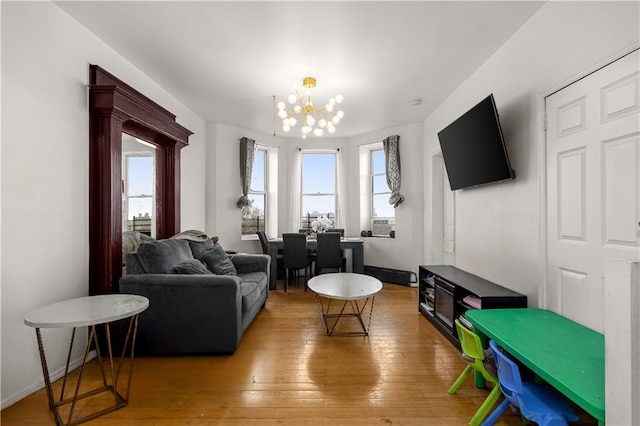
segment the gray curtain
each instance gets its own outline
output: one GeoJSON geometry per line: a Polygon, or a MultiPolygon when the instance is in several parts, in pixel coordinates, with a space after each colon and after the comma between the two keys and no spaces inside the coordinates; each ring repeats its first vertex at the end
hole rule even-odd
{"type": "Polygon", "coordinates": [[[389,202],[395,208],[404,201],[404,196],[400,195],[401,177],[399,145],[399,135],[393,135],[383,140],[383,145],[385,156],[386,177],[388,185],[392,192],[389,202]]]}
{"type": "Polygon", "coordinates": [[[251,181],[255,147],[255,140],[244,137],[240,139],[240,168],[241,188],[242,194],[236,204],[239,209],[250,205],[250,201],[247,196],[250,188],[251,181]]]}

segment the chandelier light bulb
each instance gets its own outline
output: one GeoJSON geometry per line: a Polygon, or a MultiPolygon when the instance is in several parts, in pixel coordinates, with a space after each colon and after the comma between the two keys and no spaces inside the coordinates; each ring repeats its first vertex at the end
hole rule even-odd
{"type": "Polygon", "coordinates": [[[334,105],[329,103],[325,106],[325,110],[330,113],[331,111],[332,113],[334,109],[334,105]]]}
{"type": "Polygon", "coordinates": [[[301,130],[304,136],[305,135],[306,135],[310,133],[311,131],[311,127],[304,125],[306,126],[303,126],[301,130]]]}
{"type": "Polygon", "coordinates": [[[293,105],[294,104],[297,102],[297,96],[294,94],[290,94],[287,99],[288,99],[288,102],[293,105]]]}
{"type": "Polygon", "coordinates": [[[308,114],[305,119],[306,124],[311,127],[313,127],[315,123],[315,118],[310,114],[308,114]]]}
{"type": "Polygon", "coordinates": [[[327,121],[324,119],[320,119],[318,122],[318,126],[321,128],[325,128],[327,125],[327,121]]]}
{"type": "Polygon", "coordinates": [[[277,106],[279,110],[284,110],[286,108],[286,104],[284,102],[280,101],[281,102],[278,102],[277,106]]]}
{"type": "Polygon", "coordinates": [[[295,127],[297,123],[297,121],[294,117],[290,117],[289,120],[289,124],[291,127],[295,127]]]}
{"type": "Polygon", "coordinates": [[[282,119],[283,119],[287,118],[288,114],[285,109],[282,109],[278,111],[278,117],[282,119]]]}
{"type": "Polygon", "coordinates": [[[335,105],[336,103],[336,99],[334,98],[330,98],[329,100],[329,104],[331,105],[335,105]]]}
{"type": "Polygon", "coordinates": [[[324,132],[323,129],[319,128],[315,128],[313,131],[313,134],[318,137],[319,137],[323,136],[324,132]]]}
{"type": "Polygon", "coordinates": [[[334,127],[333,123],[329,122],[327,126],[327,129],[330,134],[336,133],[335,132],[335,125],[334,127]]]}
{"type": "Polygon", "coordinates": [[[342,103],[344,99],[342,95],[338,95],[335,97],[335,101],[338,103],[342,103]]]}
{"type": "Polygon", "coordinates": [[[338,116],[341,120],[344,116],[344,112],[341,110],[340,110],[336,112],[336,116],[338,116]]]}
{"type": "Polygon", "coordinates": [[[283,131],[285,132],[289,132],[291,128],[289,128],[291,127],[287,125],[283,125],[282,128],[283,131]]]}
{"type": "Polygon", "coordinates": [[[340,123],[340,117],[336,116],[335,115],[332,119],[333,124],[337,125],[338,124],[340,123]]]}
{"type": "Polygon", "coordinates": [[[302,107],[300,105],[296,105],[294,108],[294,112],[296,113],[300,113],[302,111],[302,107]]]}

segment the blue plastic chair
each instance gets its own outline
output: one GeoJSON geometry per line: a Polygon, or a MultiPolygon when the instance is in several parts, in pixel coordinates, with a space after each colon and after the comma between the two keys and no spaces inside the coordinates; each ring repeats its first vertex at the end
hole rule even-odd
{"type": "Polygon", "coordinates": [[[499,385],[505,399],[489,416],[482,425],[493,425],[509,405],[513,405],[519,409],[522,416],[526,419],[534,422],[542,426],[562,426],[567,425],[569,421],[576,421],[580,418],[573,409],[558,393],[548,386],[541,385],[531,382],[523,382],[517,365],[501,351],[492,339],[490,343],[497,366],[499,385]]]}

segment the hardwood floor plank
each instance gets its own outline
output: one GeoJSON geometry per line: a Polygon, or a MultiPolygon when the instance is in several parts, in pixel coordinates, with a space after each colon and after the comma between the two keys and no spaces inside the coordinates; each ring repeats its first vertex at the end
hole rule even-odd
{"type": "MultiPolygon", "coordinates": [[[[470,377],[454,395],[448,395],[447,390],[466,365],[456,348],[417,312],[417,289],[388,283],[376,298],[369,336],[325,336],[312,292],[293,287],[286,294],[280,290],[270,292],[266,306],[246,332],[236,353],[229,355],[136,358],[129,405],[124,408],[87,423],[95,426],[253,425],[317,425],[321,426],[356,425],[466,425],[489,391],[477,388],[470,377]]],[[[41,389],[1,412],[2,426],[53,425],[54,421],[47,405],[45,392],[41,389]]],[[[521,418],[508,410],[499,420],[497,425],[522,425],[521,418]]],[[[97,364],[94,360],[85,371],[86,377],[93,385],[101,380],[97,364]]],[[[101,398],[89,398],[77,406],[82,413],[104,404],[101,398]]],[[[580,425],[595,425],[594,420],[582,412],[580,425]]]]}

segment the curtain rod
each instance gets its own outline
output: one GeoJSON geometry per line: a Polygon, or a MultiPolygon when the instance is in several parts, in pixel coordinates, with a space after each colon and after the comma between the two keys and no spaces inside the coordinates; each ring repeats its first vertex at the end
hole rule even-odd
{"type": "MultiPolygon", "coordinates": [[[[332,148],[320,149],[322,148],[304,148],[297,146],[299,147],[296,147],[298,151],[306,150],[311,151],[317,151],[319,152],[324,151],[328,151],[332,150],[332,148]]],[[[333,147],[333,150],[338,151],[340,151],[340,148],[338,147],[334,148],[333,147]]]]}

